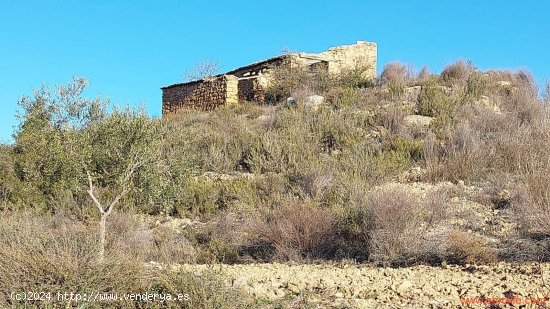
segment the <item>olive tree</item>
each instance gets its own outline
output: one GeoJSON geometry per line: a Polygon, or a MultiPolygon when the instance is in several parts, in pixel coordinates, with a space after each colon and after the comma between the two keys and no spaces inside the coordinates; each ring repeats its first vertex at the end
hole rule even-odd
{"type": "Polygon", "coordinates": [[[22,185],[20,189],[21,202],[25,207],[44,208],[50,211],[55,211],[55,201],[60,200],[62,196],[70,196],[78,203],[82,202],[82,192],[81,179],[85,176],[79,158],[73,154],[79,153],[78,145],[74,142],[79,140],[80,132],[92,123],[99,121],[106,116],[105,106],[109,103],[98,98],[94,100],[82,98],[82,94],[87,84],[86,80],[79,78],[75,78],[72,82],[62,86],[57,86],[53,91],[44,86],[34,92],[34,96],[24,96],[20,99],[18,115],[19,125],[14,134],[14,170],[22,185]]]}
{"type": "MultiPolygon", "coordinates": [[[[103,260],[105,249],[106,221],[108,217],[123,198],[133,191],[141,191],[144,177],[138,177],[140,173],[149,173],[154,174],[154,170],[158,168],[161,159],[160,146],[162,125],[156,120],[151,120],[143,111],[125,110],[115,110],[102,121],[92,124],[83,132],[81,157],[87,180],[87,192],[100,213],[99,259],[103,260]]],[[[142,191],[137,194],[144,194],[142,191]]]]}
{"type": "Polygon", "coordinates": [[[72,82],[64,86],[58,86],[53,93],[44,87],[35,92],[34,98],[24,97],[20,102],[20,125],[14,137],[16,141],[15,149],[17,173],[24,183],[28,183],[30,189],[43,205],[57,198],[60,191],[71,195],[81,203],[85,202],[84,197],[88,195],[99,212],[99,259],[103,260],[105,256],[106,221],[111,212],[134,192],[134,201],[147,201],[159,196],[159,188],[153,188],[150,184],[163,184],[160,171],[164,171],[161,150],[162,126],[161,121],[149,118],[144,111],[128,108],[115,108],[109,111],[109,102],[98,98],[93,100],[82,97],[88,82],[81,78],[75,78],[72,82]]]}

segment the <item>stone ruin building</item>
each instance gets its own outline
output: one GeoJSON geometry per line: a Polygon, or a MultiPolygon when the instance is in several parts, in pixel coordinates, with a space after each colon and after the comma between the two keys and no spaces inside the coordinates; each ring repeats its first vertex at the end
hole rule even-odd
{"type": "Polygon", "coordinates": [[[358,41],[356,44],[334,47],[320,53],[290,53],[251,64],[220,75],[205,78],[201,80],[175,84],[162,87],[162,116],[171,114],[181,109],[188,109],[211,110],[222,105],[232,105],[247,101],[256,102],[260,104],[264,103],[265,93],[274,77],[270,73],[273,69],[282,67],[291,68],[300,68],[317,72],[322,71],[332,74],[338,74],[347,70],[352,70],[359,67],[365,70],[362,74],[367,78],[376,78],[377,44],[372,42],[358,41]]]}

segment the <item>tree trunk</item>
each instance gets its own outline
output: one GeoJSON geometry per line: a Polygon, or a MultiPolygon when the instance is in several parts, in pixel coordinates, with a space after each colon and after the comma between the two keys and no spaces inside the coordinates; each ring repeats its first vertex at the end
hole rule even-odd
{"type": "Polygon", "coordinates": [[[100,222],[99,249],[99,256],[98,258],[100,262],[103,262],[105,254],[105,248],[106,228],[106,220],[108,215],[107,213],[102,213],[104,214],[101,214],[100,222]]]}

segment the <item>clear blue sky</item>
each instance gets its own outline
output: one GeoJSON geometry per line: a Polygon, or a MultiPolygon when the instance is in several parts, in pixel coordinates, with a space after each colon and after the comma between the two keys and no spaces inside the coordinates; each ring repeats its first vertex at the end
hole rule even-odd
{"type": "Polygon", "coordinates": [[[222,71],[279,54],[285,48],[298,51],[319,52],[331,46],[354,43],[357,39],[378,42],[379,71],[386,62],[397,60],[412,64],[416,69],[426,65],[433,71],[440,71],[443,66],[460,58],[472,60],[479,68],[528,68],[541,84],[550,79],[550,0],[509,1],[505,0],[447,1],[437,0],[415,1],[314,1],[211,1],[118,1],[114,0],[82,1],[14,1],[0,0],[0,141],[11,141],[18,98],[24,94],[30,94],[44,82],[50,85],[65,83],[75,75],[89,78],[90,85],[87,95],[110,97],[114,104],[144,104],[152,116],[160,116],[161,96],[160,87],[182,81],[185,70],[204,59],[214,59],[222,63],[222,71]]]}

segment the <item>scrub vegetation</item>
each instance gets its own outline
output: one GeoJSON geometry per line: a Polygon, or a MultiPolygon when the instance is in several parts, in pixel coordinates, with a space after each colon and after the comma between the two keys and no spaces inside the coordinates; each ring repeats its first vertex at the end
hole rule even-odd
{"type": "Polygon", "coordinates": [[[54,89],[42,87],[20,101],[19,125],[14,134],[14,143],[0,147],[0,306],[37,306],[37,301],[13,300],[9,291],[27,291],[127,293],[143,291],[190,294],[191,303],[83,302],[85,308],[135,307],[140,308],[245,308],[257,305],[258,300],[233,287],[226,286],[212,274],[195,275],[180,271],[155,268],[154,264],[346,261],[366,262],[392,266],[451,263],[485,264],[500,261],[546,261],[550,260],[550,117],[548,94],[542,98],[529,72],[478,71],[472,63],[459,61],[446,67],[441,74],[431,74],[425,69],[416,75],[409,66],[397,62],[386,65],[378,80],[365,80],[355,71],[337,76],[283,73],[269,96],[275,100],[267,105],[248,103],[207,112],[184,111],[163,119],[150,118],[143,110],[112,107],[108,100],[85,98],[86,79],[78,78],[54,89]],[[326,101],[318,109],[307,105],[307,95],[322,95],[326,101]],[[297,100],[293,106],[283,104],[290,95],[297,100]]]}

